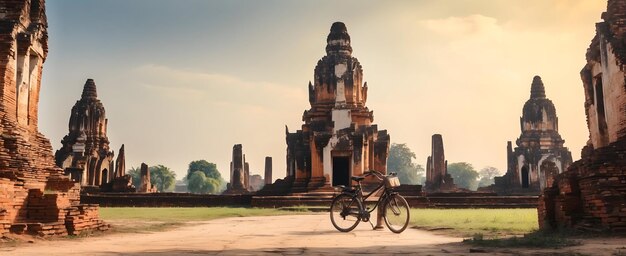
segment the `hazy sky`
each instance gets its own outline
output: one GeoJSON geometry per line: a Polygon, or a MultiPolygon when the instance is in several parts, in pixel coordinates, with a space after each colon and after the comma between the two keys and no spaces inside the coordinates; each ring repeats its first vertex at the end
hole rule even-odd
{"type": "Polygon", "coordinates": [[[506,170],[506,142],[519,137],[522,106],[529,97],[532,78],[537,74],[543,78],[547,95],[556,105],[560,132],[576,160],[588,138],[583,105],[584,95],[579,73],[585,62],[585,54],[607,2],[599,0],[417,1],[233,1],[88,0],[73,1],[47,0],[49,55],[44,67],[40,104],[40,130],[50,139],[55,150],[61,146],[60,140],[67,133],[70,109],[79,98],[86,78],[94,78],[109,121],[108,134],[113,151],[125,143],[127,167],[162,164],[172,168],[182,179],[191,160],[205,159],[216,164],[227,180],[232,146],[241,143],[252,174],[262,174],[264,156],[274,157],[274,179],[285,176],[285,124],[292,131],[301,128],[303,111],[309,108],[307,86],[317,62],[325,53],[326,37],[333,22],[344,21],[352,40],[353,55],[361,61],[369,88],[367,106],[374,111],[375,123],[390,132],[392,143],[405,143],[417,154],[416,162],[423,165],[430,152],[431,134],[443,134],[446,158],[451,162],[470,162],[478,169],[488,165],[506,170]]]}

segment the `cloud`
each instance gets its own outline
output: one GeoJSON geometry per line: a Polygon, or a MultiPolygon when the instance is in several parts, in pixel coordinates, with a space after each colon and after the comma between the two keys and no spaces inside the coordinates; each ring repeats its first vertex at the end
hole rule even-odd
{"type": "Polygon", "coordinates": [[[137,84],[141,85],[144,89],[157,93],[161,96],[176,100],[189,101],[229,102],[237,104],[268,105],[275,101],[290,102],[301,102],[306,101],[306,90],[300,87],[296,88],[269,82],[261,81],[247,81],[234,76],[224,74],[193,71],[154,64],[145,64],[134,69],[133,72],[138,80],[137,84]],[[266,99],[272,99],[270,102],[266,99]]]}
{"type": "Polygon", "coordinates": [[[502,29],[495,18],[485,16],[478,14],[468,15],[470,16],[458,17],[453,16],[441,19],[431,19],[418,21],[419,25],[435,33],[446,37],[461,38],[499,34],[502,34],[502,29]]]}

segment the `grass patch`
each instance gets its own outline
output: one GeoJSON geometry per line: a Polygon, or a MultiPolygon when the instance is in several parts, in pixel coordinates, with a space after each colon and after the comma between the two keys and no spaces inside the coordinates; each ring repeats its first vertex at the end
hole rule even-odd
{"type": "Polygon", "coordinates": [[[278,209],[258,208],[230,207],[214,207],[202,208],[198,207],[188,208],[157,208],[135,207],[100,207],[100,217],[104,220],[112,225],[112,231],[123,233],[137,233],[154,232],[167,230],[184,225],[188,222],[195,221],[205,221],[222,218],[235,217],[262,216],[293,215],[298,214],[307,213],[304,208],[293,211],[282,210],[278,209]]]}
{"type": "Polygon", "coordinates": [[[483,234],[487,237],[500,237],[514,235],[520,235],[528,233],[538,229],[537,209],[411,209],[411,217],[410,224],[415,227],[430,230],[446,230],[453,235],[468,237],[478,233],[483,234]]]}
{"type": "Polygon", "coordinates": [[[569,246],[580,245],[582,242],[569,238],[566,234],[551,232],[536,231],[519,237],[514,237],[495,239],[483,239],[483,235],[478,233],[474,235],[471,239],[466,239],[464,242],[472,245],[486,247],[495,247],[502,248],[523,247],[546,248],[561,248],[569,246]]]}
{"type": "Polygon", "coordinates": [[[300,205],[296,206],[283,207],[277,209],[282,211],[299,212],[309,212],[307,213],[316,212],[327,212],[329,211],[329,207],[325,206],[312,206],[300,205]]]}

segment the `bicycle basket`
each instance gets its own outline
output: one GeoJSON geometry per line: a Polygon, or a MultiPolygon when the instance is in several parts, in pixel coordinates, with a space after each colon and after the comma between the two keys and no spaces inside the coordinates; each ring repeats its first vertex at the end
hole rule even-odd
{"type": "Polygon", "coordinates": [[[398,177],[396,176],[387,176],[384,178],[385,182],[385,187],[388,188],[393,188],[398,187],[400,186],[400,182],[398,177]]]}

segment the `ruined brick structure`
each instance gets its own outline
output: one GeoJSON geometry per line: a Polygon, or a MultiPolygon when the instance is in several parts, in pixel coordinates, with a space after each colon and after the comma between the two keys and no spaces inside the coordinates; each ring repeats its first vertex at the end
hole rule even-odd
{"type": "Polygon", "coordinates": [[[447,172],[447,161],[445,158],[442,136],[439,134],[434,134],[432,137],[432,141],[431,156],[427,157],[426,178],[424,189],[428,192],[448,192],[456,190],[456,185],[455,185],[452,177],[447,172]]]}
{"type": "Polygon", "coordinates": [[[336,185],[348,185],[351,177],[372,169],[386,173],[386,164],[389,148],[389,136],[386,130],[379,131],[376,125],[372,125],[374,113],[365,106],[367,98],[367,83],[363,83],[363,72],[360,63],[352,55],[351,42],[345,24],[336,21],[331,27],[330,33],[327,38],[326,55],[318,62],[314,72],[314,82],[308,84],[311,109],[304,111],[302,129],[292,133],[286,130],[287,153],[287,181],[293,180],[292,192],[303,192],[336,185]]]}
{"type": "Polygon", "coordinates": [[[267,184],[271,184],[273,180],[272,179],[272,157],[269,157],[269,156],[265,158],[265,162],[264,183],[267,184]]]}
{"type": "Polygon", "coordinates": [[[521,136],[516,140],[516,146],[513,150],[510,140],[507,144],[507,171],[504,176],[495,178],[495,184],[482,190],[490,190],[502,194],[529,194],[538,195],[541,190],[552,184],[555,176],[567,170],[572,161],[571,152],[564,146],[564,142],[558,131],[558,119],[554,104],[546,96],[544,84],[539,76],[534,76],[531,86],[530,99],[524,104],[522,117],[520,119],[521,136]]]}
{"type": "Polygon", "coordinates": [[[66,174],[70,175],[73,180],[77,181],[83,186],[109,186],[116,178],[120,181],[115,183],[122,184],[121,180],[128,180],[130,178],[125,176],[125,159],[123,147],[120,149],[117,161],[114,161],[114,152],[110,150],[107,134],[108,119],[106,117],[105,109],[102,103],[97,97],[97,92],[96,85],[93,79],[87,79],[83,89],[81,99],[76,102],[71,111],[69,123],[69,133],[65,136],[61,142],[63,146],[55,153],[56,165],[64,169],[66,174]]]}
{"type": "Polygon", "coordinates": [[[142,163],[140,169],[140,184],[139,188],[137,188],[136,192],[149,193],[157,192],[157,190],[151,182],[150,177],[150,173],[148,165],[144,163],[142,163]]]}
{"type": "Polygon", "coordinates": [[[47,44],[48,39],[44,0],[0,0],[0,75],[0,130],[2,135],[0,139],[0,236],[8,232],[43,235],[75,234],[85,229],[106,229],[108,226],[98,219],[98,205],[83,205],[79,203],[80,185],[63,175],[63,170],[56,167],[50,142],[38,130],[38,106],[43,64],[46,58],[48,49],[47,44]]]}
{"type": "Polygon", "coordinates": [[[581,71],[581,76],[585,97],[585,109],[590,139],[582,150],[581,159],[573,163],[567,171],[557,176],[553,184],[541,195],[538,209],[540,228],[572,227],[589,230],[609,230],[615,232],[626,232],[626,65],[626,0],[609,0],[606,12],[602,14],[603,21],[596,24],[596,33],[586,53],[587,63],[581,71]]]}
{"type": "Polygon", "coordinates": [[[245,194],[250,192],[249,173],[249,164],[245,160],[245,156],[243,153],[242,144],[237,144],[233,146],[232,155],[232,160],[230,164],[230,181],[227,185],[227,189],[223,194],[245,194]]]}

